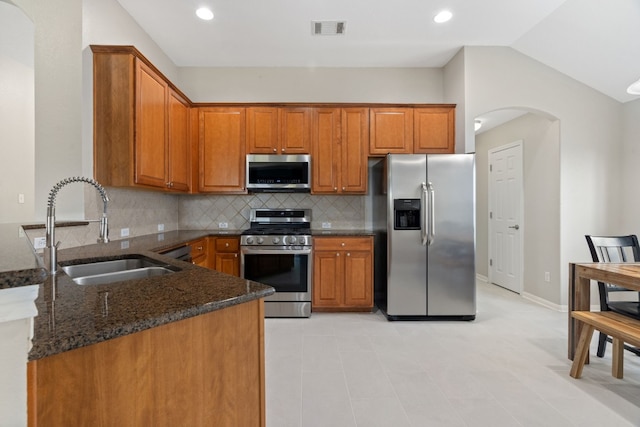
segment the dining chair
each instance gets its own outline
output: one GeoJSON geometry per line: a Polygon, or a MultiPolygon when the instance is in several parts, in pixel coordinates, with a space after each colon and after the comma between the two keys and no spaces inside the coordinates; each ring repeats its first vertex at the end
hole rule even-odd
{"type": "MultiPolygon", "coordinates": [[[[636,235],[612,236],[599,236],[585,235],[590,251],[593,262],[609,262],[613,263],[630,262],[640,262],[640,246],[636,235]]],[[[619,286],[601,282],[598,282],[600,305],[600,311],[613,311],[633,318],[640,319],[640,293],[619,286]],[[610,294],[619,293],[621,296],[623,292],[635,294],[632,301],[625,297],[624,300],[616,298],[610,300],[610,294]]],[[[604,356],[607,341],[611,342],[611,339],[605,334],[600,332],[599,337],[597,353],[598,358],[604,356]]],[[[626,349],[640,356],[640,349],[635,347],[624,345],[626,349]]]]}

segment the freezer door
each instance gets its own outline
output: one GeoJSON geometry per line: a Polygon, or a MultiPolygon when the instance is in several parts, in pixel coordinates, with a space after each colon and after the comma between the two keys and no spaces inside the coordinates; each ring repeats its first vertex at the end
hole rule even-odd
{"type": "Polygon", "coordinates": [[[428,280],[427,311],[429,316],[476,316],[475,260],[475,163],[473,154],[457,154],[453,155],[427,155],[427,180],[431,185],[433,192],[433,221],[432,240],[428,247],[427,262],[428,280]]]}
{"type": "Polygon", "coordinates": [[[391,316],[423,316],[427,314],[426,253],[426,246],[422,245],[420,229],[397,229],[394,225],[394,200],[405,199],[420,199],[422,183],[426,180],[426,155],[388,155],[387,160],[387,183],[388,187],[387,210],[387,244],[388,248],[387,277],[387,314],[391,316]]]}

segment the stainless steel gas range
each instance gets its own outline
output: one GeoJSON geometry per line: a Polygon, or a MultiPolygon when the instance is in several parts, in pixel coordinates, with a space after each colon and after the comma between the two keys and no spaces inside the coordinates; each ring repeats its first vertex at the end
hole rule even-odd
{"type": "Polygon", "coordinates": [[[311,313],[312,252],[311,227],[311,209],[252,209],[250,213],[250,228],[241,234],[241,277],[272,286],[277,291],[265,299],[265,317],[310,317],[311,313]]]}

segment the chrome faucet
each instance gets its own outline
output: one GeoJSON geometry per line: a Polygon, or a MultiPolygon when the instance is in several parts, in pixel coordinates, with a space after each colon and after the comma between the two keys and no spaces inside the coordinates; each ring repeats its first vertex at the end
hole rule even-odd
{"type": "Polygon", "coordinates": [[[60,242],[55,243],[55,201],[57,194],[62,187],[74,182],[84,182],[91,185],[96,188],[103,200],[103,213],[101,219],[97,220],[89,220],[89,222],[100,222],[100,229],[99,236],[97,240],[98,243],[108,243],[108,232],[107,207],[109,199],[104,188],[96,181],[90,178],[82,177],[72,177],[64,179],[56,184],[51,190],[48,197],[46,232],[45,262],[50,274],[56,274],[57,270],[57,249],[60,242]]]}

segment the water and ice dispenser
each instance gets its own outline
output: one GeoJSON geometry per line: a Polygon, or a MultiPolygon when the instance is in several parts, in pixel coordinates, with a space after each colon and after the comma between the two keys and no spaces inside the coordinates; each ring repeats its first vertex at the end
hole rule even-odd
{"type": "Polygon", "coordinates": [[[394,230],[420,230],[420,217],[421,203],[420,199],[394,199],[394,230]]]}

